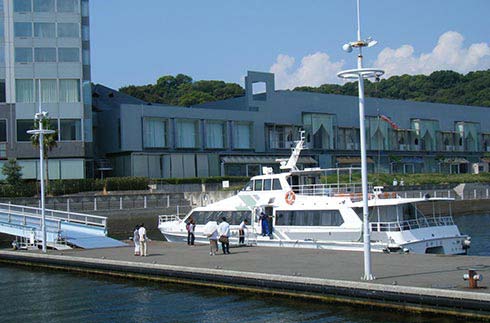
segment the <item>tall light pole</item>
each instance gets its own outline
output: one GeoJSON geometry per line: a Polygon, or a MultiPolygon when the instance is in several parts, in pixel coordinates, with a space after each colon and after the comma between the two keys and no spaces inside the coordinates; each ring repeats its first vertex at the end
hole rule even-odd
{"type": "Polygon", "coordinates": [[[41,85],[39,79],[39,108],[38,113],[35,114],[35,120],[37,120],[39,125],[39,129],[29,130],[28,129],[27,133],[33,135],[39,135],[38,141],[39,139],[40,161],[39,165],[40,175],[41,199],[41,213],[42,221],[41,219],[42,239],[42,252],[45,253],[47,252],[47,247],[46,243],[47,237],[46,229],[45,212],[45,203],[44,180],[44,167],[43,163],[44,149],[44,134],[51,134],[56,132],[53,130],[43,129],[43,122],[47,117],[48,113],[46,111],[42,111],[41,104],[41,85]]]}
{"type": "Polygon", "coordinates": [[[368,199],[367,161],[366,152],[366,143],[364,101],[364,78],[378,78],[384,74],[384,70],[373,68],[362,68],[362,47],[372,47],[378,43],[374,40],[370,38],[362,40],[361,35],[360,12],[360,0],[357,0],[357,22],[358,26],[357,35],[357,41],[351,42],[342,46],[343,50],[347,52],[352,52],[353,48],[358,48],[359,51],[357,63],[357,69],[344,70],[337,74],[338,77],[346,79],[358,79],[359,107],[360,140],[361,160],[362,185],[363,207],[363,232],[364,254],[364,271],[363,280],[373,280],[375,278],[371,270],[371,256],[370,233],[368,199]]]}

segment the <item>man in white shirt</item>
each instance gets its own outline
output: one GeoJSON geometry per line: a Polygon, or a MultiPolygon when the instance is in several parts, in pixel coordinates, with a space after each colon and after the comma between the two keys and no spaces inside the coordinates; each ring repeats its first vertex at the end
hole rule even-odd
{"type": "Polygon", "coordinates": [[[223,217],[221,222],[218,227],[219,240],[222,244],[222,249],[224,254],[230,254],[229,249],[229,245],[230,227],[229,223],[226,221],[226,217],[223,217]]]}
{"type": "Polygon", "coordinates": [[[248,221],[249,220],[245,219],[240,223],[239,228],[239,245],[243,245],[245,240],[245,231],[247,228],[248,221]]]}
{"type": "Polygon", "coordinates": [[[147,256],[147,238],[146,229],[143,224],[142,223],[138,231],[139,235],[140,247],[140,256],[147,256]]]}

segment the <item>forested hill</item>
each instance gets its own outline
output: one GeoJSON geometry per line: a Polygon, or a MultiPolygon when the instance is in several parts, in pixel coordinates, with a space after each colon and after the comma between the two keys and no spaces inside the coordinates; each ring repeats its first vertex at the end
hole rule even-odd
{"type": "Polygon", "coordinates": [[[148,102],[182,106],[189,106],[202,103],[242,96],[244,95],[244,90],[240,85],[233,83],[226,83],[222,81],[207,80],[199,81],[193,81],[191,77],[183,74],[179,74],[175,76],[168,75],[160,77],[155,84],[136,86],[132,85],[120,88],[119,91],[148,102]]]}
{"type": "MultiPolygon", "coordinates": [[[[482,106],[486,106],[490,107],[490,70],[471,72],[464,75],[451,71],[437,71],[427,76],[423,75],[411,75],[393,76],[387,79],[383,79],[377,83],[366,81],[365,86],[366,95],[370,97],[430,102],[447,103],[465,105],[482,106]]],[[[298,87],[293,90],[297,91],[301,91],[358,96],[357,82],[351,82],[343,85],[325,84],[318,87],[298,87]]]]}
{"type": "MultiPolygon", "coordinates": [[[[446,103],[481,106],[490,106],[490,70],[471,72],[465,75],[450,71],[437,71],[427,76],[423,75],[412,75],[393,76],[375,83],[366,80],[366,95],[372,97],[418,101],[446,103]]],[[[189,106],[202,103],[237,97],[244,95],[244,90],[239,84],[211,80],[193,81],[191,77],[183,74],[179,74],[175,76],[163,76],[157,80],[156,84],[137,86],[131,85],[119,89],[122,92],[148,102],[184,106],[189,106]]],[[[296,87],[294,91],[302,91],[357,96],[357,83],[351,82],[343,85],[331,84],[325,84],[318,87],[296,87]]]]}

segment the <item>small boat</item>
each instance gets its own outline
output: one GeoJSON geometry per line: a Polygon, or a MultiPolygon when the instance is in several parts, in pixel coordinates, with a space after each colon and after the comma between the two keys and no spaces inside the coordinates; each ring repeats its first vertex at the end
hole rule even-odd
{"type": "MultiPolygon", "coordinates": [[[[195,231],[196,243],[208,243],[208,238],[203,232],[204,225],[211,221],[220,221],[224,216],[230,224],[231,231],[230,244],[238,245],[238,227],[243,220],[248,219],[245,244],[272,247],[288,247],[359,251],[363,250],[362,214],[363,206],[361,184],[348,181],[341,183],[340,179],[347,176],[351,178],[359,168],[334,168],[328,169],[312,168],[298,169],[296,165],[301,152],[304,148],[304,132],[301,132],[301,139],[297,141],[289,159],[278,160],[281,172],[275,174],[272,168],[264,167],[262,175],[252,177],[250,181],[243,189],[233,196],[209,205],[195,208],[182,218],[176,215],[159,215],[159,229],[169,242],[183,242],[187,240],[186,222],[192,218],[196,224],[195,231]],[[337,181],[327,182],[337,174],[337,181]]],[[[461,234],[451,215],[451,198],[440,198],[427,195],[417,198],[404,198],[395,193],[383,192],[382,186],[370,187],[370,191],[368,203],[371,234],[371,250],[381,252],[408,252],[420,254],[465,254],[470,245],[471,239],[468,235],[461,234]]]]}

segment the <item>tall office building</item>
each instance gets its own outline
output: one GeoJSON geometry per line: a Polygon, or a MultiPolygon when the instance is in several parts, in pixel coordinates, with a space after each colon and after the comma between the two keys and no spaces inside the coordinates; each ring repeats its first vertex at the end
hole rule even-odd
{"type": "Polygon", "coordinates": [[[92,154],[92,123],[90,73],[89,0],[0,0],[0,93],[0,164],[9,158],[17,158],[22,168],[23,178],[39,178],[38,149],[33,147],[26,131],[33,128],[34,116],[38,109],[40,99],[43,110],[49,112],[51,127],[57,131],[57,147],[49,151],[49,179],[83,178],[90,174],[92,154]]]}

